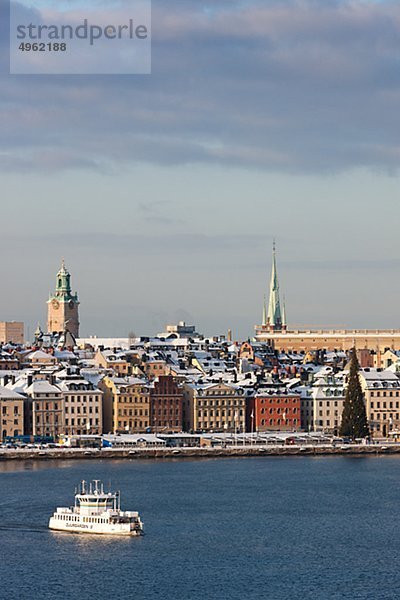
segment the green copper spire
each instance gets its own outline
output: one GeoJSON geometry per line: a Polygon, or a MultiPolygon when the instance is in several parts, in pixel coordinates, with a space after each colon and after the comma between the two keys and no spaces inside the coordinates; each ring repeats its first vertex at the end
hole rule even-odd
{"type": "Polygon", "coordinates": [[[275,327],[276,329],[280,329],[282,324],[282,319],[280,305],[279,290],[279,286],[276,263],[276,252],[275,239],[273,245],[273,257],[271,278],[270,287],[269,303],[268,308],[268,324],[275,327]]]}
{"type": "Polygon", "coordinates": [[[262,324],[264,326],[268,325],[267,324],[267,316],[266,301],[266,297],[264,293],[263,307],[262,324]]]}
{"type": "Polygon", "coordinates": [[[78,300],[77,294],[73,294],[71,291],[71,287],[70,274],[65,265],[64,259],[62,259],[61,267],[57,274],[56,279],[56,288],[55,293],[50,295],[50,300],[55,299],[62,302],[66,302],[73,301],[77,302],[78,300]]]}
{"type": "Polygon", "coordinates": [[[66,268],[65,265],[64,259],[62,259],[62,263],[61,268],[57,274],[56,292],[62,292],[60,293],[70,294],[71,290],[70,279],[70,274],[66,268]]]}
{"type": "Polygon", "coordinates": [[[285,296],[283,296],[283,300],[282,315],[282,327],[286,327],[287,324],[286,319],[286,307],[285,296]]]}

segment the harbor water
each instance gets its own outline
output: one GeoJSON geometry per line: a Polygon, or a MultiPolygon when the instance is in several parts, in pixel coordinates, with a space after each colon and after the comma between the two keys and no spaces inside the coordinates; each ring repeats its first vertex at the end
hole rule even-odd
{"type": "Polygon", "coordinates": [[[196,460],[54,461],[0,462],[0,600],[109,598],[147,600],[262,599],[370,599],[397,599],[400,574],[399,530],[400,518],[400,457],[303,457],[299,456],[196,460]],[[81,479],[101,479],[105,484],[121,490],[122,509],[139,511],[145,526],[145,537],[119,538],[53,532],[47,529],[48,518],[57,506],[72,504],[75,487],[81,479]]]}

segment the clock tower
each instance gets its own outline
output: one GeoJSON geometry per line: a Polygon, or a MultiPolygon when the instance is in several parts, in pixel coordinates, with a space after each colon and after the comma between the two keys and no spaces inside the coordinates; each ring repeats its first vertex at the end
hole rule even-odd
{"type": "Polygon", "coordinates": [[[70,274],[66,268],[63,259],[61,268],[57,274],[56,290],[54,294],[50,296],[47,302],[48,306],[48,322],[47,324],[49,333],[63,333],[67,331],[71,333],[75,338],[79,337],[78,294],[71,294],[70,274]]]}

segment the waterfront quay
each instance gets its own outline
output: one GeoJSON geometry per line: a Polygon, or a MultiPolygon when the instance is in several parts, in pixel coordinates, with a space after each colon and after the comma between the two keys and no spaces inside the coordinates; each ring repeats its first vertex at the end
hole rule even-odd
{"type": "Polygon", "coordinates": [[[357,455],[361,456],[374,455],[400,454],[400,444],[381,440],[370,444],[362,443],[350,443],[339,438],[310,437],[310,439],[298,438],[289,437],[265,440],[261,443],[244,438],[230,443],[225,442],[196,445],[179,444],[179,439],[171,440],[169,444],[161,443],[139,444],[133,440],[123,442],[114,446],[50,447],[0,448],[0,461],[15,460],[21,461],[58,459],[63,460],[100,459],[100,460],[127,459],[181,459],[270,456],[294,456],[357,455]]]}

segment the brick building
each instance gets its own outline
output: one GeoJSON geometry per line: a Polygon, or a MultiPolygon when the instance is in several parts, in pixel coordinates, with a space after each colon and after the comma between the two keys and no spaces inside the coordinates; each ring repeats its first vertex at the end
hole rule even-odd
{"type": "Polygon", "coordinates": [[[167,431],[178,432],[182,430],[182,408],[183,398],[182,387],[176,381],[172,375],[166,376],[159,376],[150,391],[150,421],[152,430],[156,432],[167,431]]]}
{"type": "Polygon", "coordinates": [[[276,388],[260,388],[253,397],[248,398],[246,414],[247,427],[247,431],[293,431],[301,429],[301,409],[300,394],[278,387],[276,388]]]}

